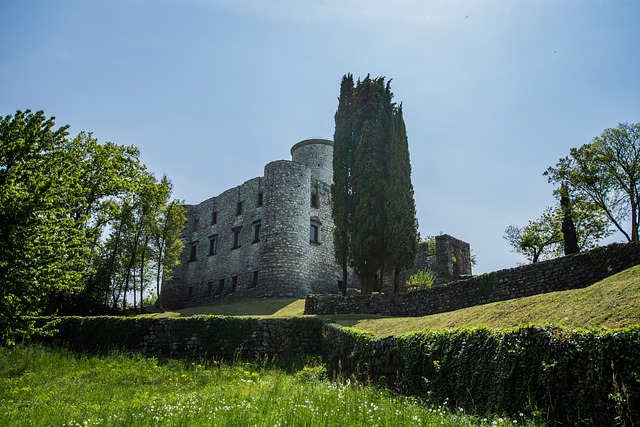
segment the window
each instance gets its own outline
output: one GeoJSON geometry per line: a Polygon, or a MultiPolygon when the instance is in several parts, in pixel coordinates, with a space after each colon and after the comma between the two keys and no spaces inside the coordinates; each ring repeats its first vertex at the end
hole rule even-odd
{"type": "Polygon", "coordinates": [[[236,215],[238,216],[243,214],[243,204],[242,202],[238,202],[236,208],[236,215]]]}
{"type": "Polygon", "coordinates": [[[310,225],[310,241],[315,243],[319,243],[320,242],[319,237],[319,225],[315,223],[312,222],[310,225]]]}
{"type": "Polygon", "coordinates": [[[217,294],[222,295],[224,288],[224,284],[225,282],[224,277],[223,279],[219,279],[217,294]]]}
{"type": "Polygon", "coordinates": [[[188,289],[188,293],[187,300],[191,300],[193,293],[193,286],[189,286],[188,289]]]}
{"type": "Polygon", "coordinates": [[[237,276],[232,276],[231,281],[231,293],[234,293],[236,290],[238,282],[238,276],[236,275],[237,276]]]}
{"type": "Polygon", "coordinates": [[[188,261],[195,261],[197,258],[197,243],[192,243],[190,247],[190,250],[189,257],[188,261]]]}
{"type": "Polygon", "coordinates": [[[250,288],[254,288],[256,287],[258,283],[258,279],[259,273],[258,271],[253,271],[251,279],[250,288]]]}
{"type": "Polygon", "coordinates": [[[198,231],[200,227],[200,221],[199,217],[195,217],[193,223],[193,228],[192,226],[193,231],[198,231]]]}
{"type": "Polygon", "coordinates": [[[209,237],[209,255],[214,255],[217,253],[218,235],[214,235],[209,237]]]}
{"type": "Polygon", "coordinates": [[[213,225],[217,224],[217,211],[213,211],[211,215],[211,225],[213,225]]]}
{"type": "Polygon", "coordinates": [[[259,222],[254,225],[254,232],[253,243],[256,243],[260,241],[260,239],[261,223],[259,222]]]}
{"type": "Polygon", "coordinates": [[[318,194],[316,193],[311,193],[311,207],[315,208],[319,208],[320,206],[320,199],[318,194]]]}
{"type": "Polygon", "coordinates": [[[211,281],[210,280],[207,284],[207,288],[205,294],[207,297],[211,295],[213,288],[213,282],[211,281]]]}
{"type": "Polygon", "coordinates": [[[257,198],[257,207],[261,207],[263,204],[263,192],[259,192],[257,198]]]}
{"type": "Polygon", "coordinates": [[[239,228],[234,228],[232,231],[232,249],[240,248],[241,244],[241,227],[237,227],[239,228]]]}

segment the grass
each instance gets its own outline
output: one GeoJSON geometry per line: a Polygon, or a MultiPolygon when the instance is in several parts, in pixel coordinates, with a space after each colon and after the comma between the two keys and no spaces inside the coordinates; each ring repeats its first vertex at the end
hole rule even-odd
{"type": "Polygon", "coordinates": [[[17,426],[299,426],[478,426],[535,425],[522,418],[511,420],[496,417],[485,419],[467,415],[461,409],[431,406],[414,398],[404,397],[366,385],[354,384],[347,381],[331,382],[323,378],[325,371],[323,366],[311,364],[296,372],[289,372],[262,364],[241,363],[226,365],[210,361],[193,362],[150,358],[138,354],[114,353],[107,356],[76,354],[63,349],[54,349],[35,346],[19,346],[12,348],[0,348],[0,425],[17,426]]]}
{"type": "MultiPolygon", "coordinates": [[[[610,327],[624,327],[640,323],[640,265],[610,277],[586,288],[545,294],[489,304],[438,314],[421,317],[384,317],[369,315],[352,315],[322,316],[343,325],[372,332],[380,336],[385,336],[426,329],[439,329],[483,325],[494,327],[514,327],[525,323],[546,324],[550,323],[577,328],[610,327]]],[[[267,317],[286,317],[303,316],[304,300],[288,299],[235,299],[231,299],[211,306],[195,307],[162,314],[164,316],[185,316],[199,314],[237,315],[267,317]]]]}

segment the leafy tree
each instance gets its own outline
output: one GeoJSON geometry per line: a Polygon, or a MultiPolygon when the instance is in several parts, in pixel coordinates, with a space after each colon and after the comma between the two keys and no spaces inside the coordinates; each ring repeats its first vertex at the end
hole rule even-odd
{"type": "Polygon", "coordinates": [[[178,265],[180,261],[180,255],[184,246],[184,242],[180,237],[186,220],[185,209],[182,203],[175,200],[162,207],[160,214],[160,220],[154,230],[154,234],[156,247],[156,286],[157,304],[163,311],[160,286],[161,282],[168,282],[172,280],[174,267],[178,265]]]}
{"type": "Polygon", "coordinates": [[[602,210],[612,224],[630,241],[638,241],[639,235],[638,231],[640,216],[640,123],[632,124],[620,123],[617,128],[608,128],[590,143],[570,150],[570,155],[559,160],[555,167],[550,167],[545,173],[551,182],[569,185],[577,195],[585,198],[602,210]],[[630,221],[631,226],[630,230],[625,229],[625,221],[630,221]]]}
{"type": "Polygon", "coordinates": [[[27,112],[18,111],[14,116],[0,117],[0,344],[7,345],[14,343],[17,336],[32,329],[33,324],[24,320],[25,316],[37,314],[49,294],[77,289],[90,252],[88,242],[89,236],[85,229],[77,226],[77,220],[69,212],[68,207],[75,207],[74,213],[80,215],[85,203],[81,196],[76,167],[66,155],[67,126],[55,129],[55,118],[46,118],[43,112],[27,112]]]}
{"type": "Polygon", "coordinates": [[[548,208],[541,217],[528,223],[526,227],[520,227],[513,225],[508,226],[505,231],[504,238],[511,246],[514,252],[522,254],[534,263],[547,258],[559,255],[559,245],[563,240],[559,222],[558,220],[557,211],[548,208]]]}

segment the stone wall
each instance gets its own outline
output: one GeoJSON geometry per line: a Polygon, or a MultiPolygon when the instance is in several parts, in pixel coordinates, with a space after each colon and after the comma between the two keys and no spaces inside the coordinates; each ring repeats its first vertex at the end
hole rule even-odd
{"type": "Polygon", "coordinates": [[[460,309],[477,305],[551,292],[585,287],[611,275],[636,265],[640,264],[640,241],[626,244],[613,244],[586,252],[537,263],[490,273],[441,285],[436,285],[427,289],[401,293],[395,296],[388,294],[342,296],[336,295],[311,295],[306,299],[305,314],[356,314],[361,313],[385,315],[421,316],[460,309]]]}
{"type": "Polygon", "coordinates": [[[188,356],[197,357],[211,357],[218,360],[223,359],[229,361],[236,359],[251,360],[279,357],[297,357],[301,355],[320,355],[322,350],[323,321],[315,318],[273,319],[239,318],[216,316],[199,316],[180,318],[135,318],[98,316],[100,317],[60,317],[55,326],[59,332],[51,337],[39,338],[44,342],[67,346],[78,351],[109,351],[113,349],[123,349],[143,352],[154,355],[178,357],[188,356]]]}

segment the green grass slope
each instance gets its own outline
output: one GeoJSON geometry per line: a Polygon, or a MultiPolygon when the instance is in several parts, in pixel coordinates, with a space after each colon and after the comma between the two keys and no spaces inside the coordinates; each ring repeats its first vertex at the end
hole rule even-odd
{"type": "MultiPolygon", "coordinates": [[[[610,277],[586,288],[552,293],[494,303],[423,317],[383,317],[371,315],[353,315],[323,316],[342,325],[369,331],[382,336],[390,335],[425,329],[437,329],[484,325],[492,327],[512,327],[525,323],[546,324],[550,323],[571,327],[587,328],[598,327],[624,327],[635,324],[640,324],[640,265],[610,277]]],[[[167,317],[187,316],[199,314],[211,314],[235,316],[288,317],[303,316],[304,299],[231,299],[209,306],[196,307],[153,315],[167,317]]]]}

